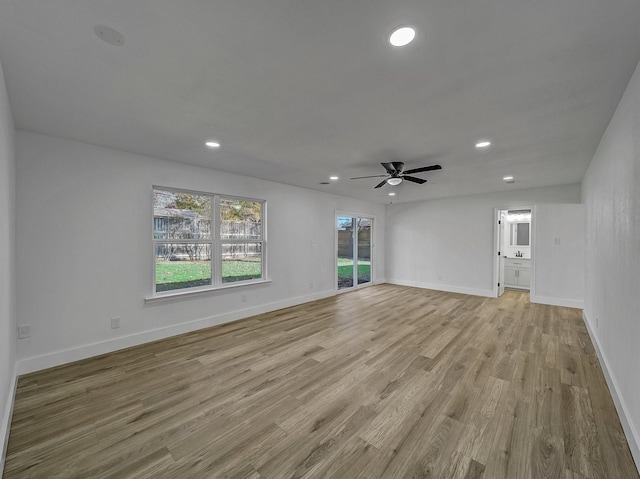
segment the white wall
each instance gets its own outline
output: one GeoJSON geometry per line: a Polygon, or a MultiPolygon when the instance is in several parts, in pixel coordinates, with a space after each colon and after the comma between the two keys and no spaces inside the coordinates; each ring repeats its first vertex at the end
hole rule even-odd
{"type": "Polygon", "coordinates": [[[532,302],[580,308],[584,307],[585,210],[584,204],[541,204],[536,207],[536,221],[534,229],[535,239],[535,288],[531,298],[532,302]]]}
{"type": "Polygon", "coordinates": [[[15,308],[15,229],[15,166],[14,143],[14,128],[1,65],[0,66],[0,417],[2,421],[0,425],[0,471],[2,471],[6,452],[6,441],[8,437],[16,375],[15,370],[16,329],[15,308]]]}
{"type": "Polygon", "coordinates": [[[17,324],[31,324],[31,339],[18,341],[19,371],[27,372],[167,336],[334,294],[335,209],[375,216],[375,250],[374,281],[384,281],[384,206],[275,183],[25,132],[17,132],[17,263],[17,324]],[[151,240],[152,209],[151,198],[152,184],[265,199],[268,206],[268,266],[271,283],[235,288],[175,301],[145,304],[144,297],[151,295],[153,258],[151,240]],[[121,329],[110,330],[111,316],[121,316],[121,329]],[[241,302],[241,295],[246,295],[248,302],[241,302]]]}
{"type": "MultiPolygon", "coordinates": [[[[495,254],[494,209],[518,209],[546,203],[580,203],[580,184],[478,195],[404,204],[387,205],[387,236],[386,275],[389,282],[448,291],[489,296],[493,294],[493,281],[495,254]]],[[[563,297],[564,291],[556,291],[557,297],[563,297]]]]}
{"type": "Polygon", "coordinates": [[[583,196],[586,209],[586,279],[585,316],[600,354],[636,463],[640,468],[640,376],[637,369],[640,363],[640,72],[640,66],[632,78],[604,135],[583,181],[583,196]]]}

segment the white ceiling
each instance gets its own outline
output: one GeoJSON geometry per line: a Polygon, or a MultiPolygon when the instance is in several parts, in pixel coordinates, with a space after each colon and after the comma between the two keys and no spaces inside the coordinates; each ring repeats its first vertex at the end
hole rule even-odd
{"type": "Polygon", "coordinates": [[[16,128],[379,202],[388,202],[388,191],[398,191],[397,202],[580,182],[640,56],[640,2],[636,0],[396,0],[181,0],[3,0],[0,6],[0,52],[16,128]],[[405,161],[407,169],[439,162],[444,170],[415,175],[429,180],[425,185],[407,184],[373,190],[378,179],[348,180],[351,176],[383,174],[380,161],[405,161]],[[417,28],[417,39],[403,50],[389,46],[387,39],[393,28],[407,23],[417,28]],[[109,26],[124,35],[124,46],[108,46],[93,33],[96,25],[109,26]],[[480,138],[490,138],[494,145],[482,153],[473,146],[480,138]],[[218,139],[223,147],[215,151],[203,147],[208,138],[218,139]],[[342,179],[329,185],[319,185],[334,173],[342,179]],[[501,180],[507,173],[517,178],[510,186],[501,180]]]}

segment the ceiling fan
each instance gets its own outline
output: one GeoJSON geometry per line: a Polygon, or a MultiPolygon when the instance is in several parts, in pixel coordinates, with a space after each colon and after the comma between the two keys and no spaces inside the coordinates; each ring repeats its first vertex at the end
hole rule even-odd
{"type": "Polygon", "coordinates": [[[419,178],[412,176],[408,176],[411,174],[442,169],[441,165],[438,164],[404,171],[404,162],[391,162],[389,163],[381,163],[387,172],[385,175],[379,175],[356,177],[350,178],[351,180],[356,179],[384,177],[386,178],[374,188],[379,188],[387,183],[392,186],[398,185],[399,184],[406,180],[414,183],[423,184],[428,180],[419,178]]]}

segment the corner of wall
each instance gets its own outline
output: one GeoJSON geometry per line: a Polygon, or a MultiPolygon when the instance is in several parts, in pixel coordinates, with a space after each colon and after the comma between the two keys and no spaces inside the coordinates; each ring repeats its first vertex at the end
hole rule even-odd
{"type": "Polygon", "coordinates": [[[0,251],[0,390],[3,394],[0,398],[0,409],[2,413],[0,427],[1,454],[0,459],[0,476],[4,467],[10,430],[17,378],[16,349],[16,311],[15,280],[16,276],[15,249],[15,190],[16,165],[15,142],[15,129],[3,72],[2,65],[0,65],[0,208],[0,243],[2,247],[0,251]]]}
{"type": "Polygon", "coordinates": [[[558,306],[571,308],[584,309],[584,300],[579,300],[563,298],[550,297],[535,295],[532,294],[530,297],[530,301],[533,303],[550,305],[554,306],[558,306]]]}
{"type": "Polygon", "coordinates": [[[621,394],[619,394],[619,389],[615,377],[607,359],[603,352],[596,334],[592,329],[587,314],[583,310],[583,319],[597,355],[606,381],[611,394],[631,452],[640,474],[640,436],[636,430],[633,423],[630,419],[630,414],[627,406],[621,394]]]}
{"type": "Polygon", "coordinates": [[[9,396],[7,400],[0,425],[0,439],[2,442],[0,454],[0,475],[4,470],[4,466],[6,458],[13,411],[18,379],[17,368],[17,363],[14,366],[13,377],[10,386],[7,391],[9,396]]]}

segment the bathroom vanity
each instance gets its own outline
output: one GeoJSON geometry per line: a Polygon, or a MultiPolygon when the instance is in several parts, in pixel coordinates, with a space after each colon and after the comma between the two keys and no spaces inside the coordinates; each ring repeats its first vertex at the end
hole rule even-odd
{"type": "Polygon", "coordinates": [[[504,284],[506,288],[526,290],[530,290],[530,259],[524,258],[512,258],[506,257],[504,263],[504,284]]]}

